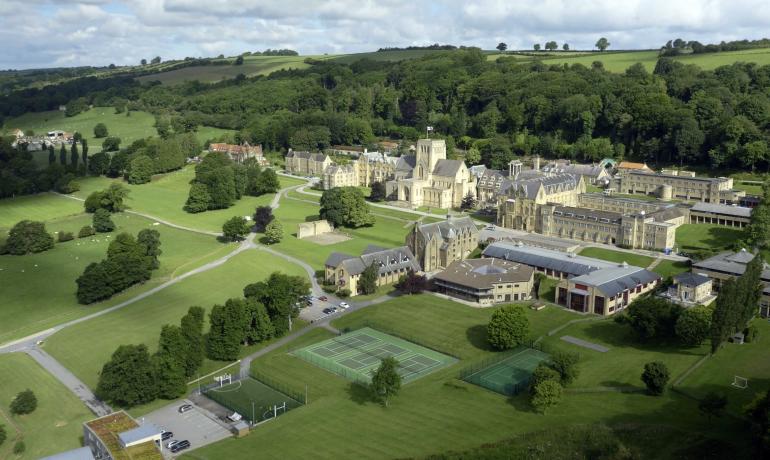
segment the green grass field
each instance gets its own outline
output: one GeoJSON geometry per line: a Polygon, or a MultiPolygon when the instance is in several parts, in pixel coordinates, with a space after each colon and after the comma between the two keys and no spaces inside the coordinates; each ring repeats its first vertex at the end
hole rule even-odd
{"type": "Polygon", "coordinates": [[[579,253],[582,256],[589,257],[618,263],[627,262],[628,264],[644,268],[650,265],[654,260],[652,257],[626,252],[616,251],[602,248],[592,247],[582,249],[579,253]]]}
{"type": "MultiPolygon", "coordinates": [[[[234,244],[221,244],[213,237],[175,229],[163,225],[153,226],[153,221],[128,214],[115,214],[113,220],[117,226],[116,232],[55,244],[53,249],[40,253],[21,256],[7,255],[0,256],[0,305],[0,343],[41,330],[53,325],[91,313],[126,300],[171,278],[217,258],[234,249],[234,244]],[[160,257],[160,268],[153,272],[152,279],[145,284],[135,286],[108,300],[87,306],[79,304],[75,296],[77,287],[75,281],[89,263],[99,261],[105,257],[108,244],[119,232],[128,232],[134,235],[144,228],[151,228],[160,232],[163,253],[160,257]]],[[[78,229],[91,223],[91,215],[81,214],[47,221],[47,231],[70,231],[77,234],[78,229]]],[[[69,201],[65,198],[53,197],[58,200],[69,201]]]]}
{"type": "MultiPolygon", "coordinates": [[[[119,179],[115,180],[103,177],[89,179],[81,184],[81,190],[73,195],[85,199],[91,192],[108,187],[111,182],[118,181],[129,189],[130,193],[126,203],[131,210],[144,213],[185,227],[214,232],[221,232],[222,226],[226,220],[234,216],[252,216],[257,206],[269,205],[274,195],[269,194],[258,197],[244,196],[229,208],[193,214],[185,212],[183,208],[189,194],[190,182],[195,176],[194,166],[188,166],[180,170],[155,177],[153,181],[147,184],[137,185],[128,184],[119,179]]],[[[283,187],[304,183],[297,179],[278,177],[283,187]]]]}
{"type": "Polygon", "coordinates": [[[0,200],[0,235],[4,235],[13,225],[22,220],[48,221],[49,220],[80,214],[83,212],[83,204],[75,200],[70,199],[53,194],[44,193],[42,194],[22,196],[9,199],[4,199],[0,200]]]}
{"type": "MultiPolygon", "coordinates": [[[[331,333],[321,329],[312,331],[288,345],[255,360],[252,368],[280,380],[302,386],[308,383],[309,404],[258,428],[245,438],[226,440],[191,452],[185,457],[196,459],[251,459],[256,448],[264,458],[417,458],[450,450],[469,449],[481,445],[539,430],[561,430],[576,424],[655,425],[662,429],[683,428],[735,442],[745,439],[745,432],[738,421],[726,417],[710,424],[697,414],[696,401],[671,393],[660,397],[612,392],[568,392],[561,403],[543,416],[530,409],[526,394],[508,398],[456,379],[458,365],[437,372],[404,387],[387,408],[371,402],[366,392],[344,380],[288,354],[287,351],[331,337],[331,333]],[[302,442],[296,442],[296,433],[302,433],[302,442]]],[[[398,299],[352,313],[335,321],[335,327],[360,324],[372,319],[388,324],[401,335],[415,334],[424,345],[449,347],[462,359],[486,357],[492,354],[486,347],[484,332],[491,309],[472,309],[446,301],[423,295],[398,299]]],[[[534,336],[576,317],[562,310],[550,307],[540,312],[528,311],[534,336]]],[[[601,364],[597,359],[581,363],[581,372],[591,374],[590,366],[601,364]]],[[[682,438],[666,438],[672,443],[679,443],[682,438]]]]}
{"type": "Polygon", "coordinates": [[[689,271],[689,266],[688,262],[682,261],[663,260],[651,270],[657,273],[664,278],[671,277],[680,273],[689,271]]]}
{"type": "Polygon", "coordinates": [[[46,342],[46,350],[93,389],[97,383],[99,371],[117,347],[122,344],[147,344],[151,351],[155,349],[161,327],[165,324],[176,324],[192,305],[203,306],[208,312],[214,303],[223,303],[229,298],[242,296],[242,289],[248,284],[262,280],[275,271],[296,275],[305,275],[304,271],[298,266],[287,262],[283,259],[258,250],[250,250],[239,254],[217,268],[188,278],[121,310],[67,328],[49,338],[46,342]],[[86,354],[82,352],[86,348],[91,351],[86,354]]]}
{"type": "Polygon", "coordinates": [[[286,411],[300,407],[301,403],[255,379],[247,378],[219,388],[214,388],[206,392],[207,397],[240,414],[245,418],[256,423],[273,417],[273,406],[280,406],[286,403],[286,411]]]}
{"type": "Polygon", "coordinates": [[[683,224],[676,229],[676,243],[680,251],[709,250],[716,252],[725,250],[733,243],[741,238],[743,233],[741,229],[734,228],[711,224],[683,224]]]}
{"type": "Polygon", "coordinates": [[[83,433],[82,423],[95,417],[81,401],[30,357],[20,353],[0,355],[0,424],[4,425],[8,436],[6,440],[0,447],[0,459],[35,459],[82,446],[80,440],[83,433]],[[30,388],[38,399],[37,409],[30,414],[19,416],[11,416],[8,406],[17,393],[30,388]],[[13,455],[12,451],[15,439],[22,439],[26,447],[25,453],[20,456],[13,455]]]}
{"type": "Polygon", "coordinates": [[[765,394],[770,388],[770,362],[767,358],[768,341],[770,340],[770,323],[763,319],[754,319],[753,324],[759,328],[759,336],[757,341],[740,345],[727,343],[715,354],[708,359],[681,382],[678,389],[697,398],[703,397],[707,393],[711,391],[723,394],[728,397],[728,411],[736,415],[742,415],[744,406],[749,403],[757,396],[765,394]],[[747,389],[739,389],[731,386],[736,375],[749,379],[747,389]]]}

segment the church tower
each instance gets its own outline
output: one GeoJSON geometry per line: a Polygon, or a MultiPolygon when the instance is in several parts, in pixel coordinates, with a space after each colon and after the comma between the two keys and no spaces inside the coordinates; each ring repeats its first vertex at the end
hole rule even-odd
{"type": "Polygon", "coordinates": [[[437,162],[442,159],[446,159],[446,147],[444,139],[419,139],[416,148],[416,158],[415,177],[422,179],[427,179],[428,175],[432,173],[437,162]]]}

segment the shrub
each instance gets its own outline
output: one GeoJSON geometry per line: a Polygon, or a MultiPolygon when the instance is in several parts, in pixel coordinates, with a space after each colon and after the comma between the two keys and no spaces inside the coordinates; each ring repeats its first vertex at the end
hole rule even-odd
{"type": "Polygon", "coordinates": [[[713,309],[709,307],[699,306],[684,310],[676,322],[675,330],[676,334],[683,344],[690,346],[699,346],[702,342],[708,338],[711,331],[711,318],[713,313],[713,309]]]}
{"type": "Polygon", "coordinates": [[[495,348],[502,350],[511,349],[521,344],[526,338],[529,332],[529,323],[524,310],[521,306],[513,305],[509,305],[500,308],[494,312],[487,327],[488,342],[495,348]]]}
{"type": "Polygon", "coordinates": [[[0,445],[1,447],[7,437],[7,434],[4,425],[0,425],[0,445]]]}
{"type": "Polygon", "coordinates": [[[754,341],[758,338],[759,334],[759,330],[756,325],[750,324],[744,331],[744,340],[747,344],[754,341]]]}
{"type": "Polygon", "coordinates": [[[533,395],[531,401],[532,406],[541,413],[545,413],[547,409],[559,403],[562,397],[563,390],[558,381],[552,380],[545,380],[534,387],[533,395]]]}
{"type": "Polygon", "coordinates": [[[115,228],[115,224],[111,219],[110,212],[101,208],[96,210],[93,216],[93,227],[96,231],[101,233],[108,232],[112,232],[115,228]]]}
{"type": "Polygon", "coordinates": [[[328,285],[324,284],[323,286],[322,284],[322,290],[327,293],[332,294],[334,294],[335,293],[337,289],[335,285],[328,285]]]}
{"type": "Polygon", "coordinates": [[[338,297],[342,298],[346,298],[350,296],[352,294],[351,293],[350,289],[345,288],[340,290],[336,293],[338,297]]]}
{"type": "Polygon", "coordinates": [[[16,442],[13,449],[13,453],[16,455],[20,455],[25,452],[25,445],[24,441],[20,441],[22,440],[16,442]]]}
{"type": "Polygon", "coordinates": [[[648,390],[649,394],[656,396],[662,395],[664,391],[670,376],[669,370],[664,363],[655,361],[645,364],[641,378],[648,390]]]}
{"type": "Polygon", "coordinates": [[[27,389],[17,394],[11,403],[10,407],[11,413],[18,415],[28,414],[34,411],[37,406],[37,398],[31,390],[27,389]]]}
{"type": "Polygon", "coordinates": [[[17,255],[21,255],[29,253],[39,253],[53,248],[55,238],[46,231],[45,224],[41,222],[36,222],[27,220],[23,220],[13,226],[8,235],[5,245],[5,251],[10,254],[17,255]]]}
{"type": "Polygon", "coordinates": [[[88,225],[83,227],[79,230],[78,234],[78,238],[84,238],[95,235],[95,231],[93,227],[92,227],[88,225]]]}
{"type": "Polygon", "coordinates": [[[74,234],[71,232],[60,231],[58,234],[58,240],[59,242],[63,242],[70,241],[74,239],[74,234]]]}
{"type": "Polygon", "coordinates": [[[550,380],[558,382],[560,380],[560,376],[558,372],[557,372],[546,364],[541,362],[535,369],[530,377],[529,383],[530,393],[532,395],[534,395],[536,386],[545,381],[550,380]]]}
{"type": "Polygon", "coordinates": [[[560,382],[564,387],[570,384],[579,376],[579,369],[576,367],[579,360],[579,354],[570,352],[557,352],[552,355],[549,364],[558,374],[560,382]]]}

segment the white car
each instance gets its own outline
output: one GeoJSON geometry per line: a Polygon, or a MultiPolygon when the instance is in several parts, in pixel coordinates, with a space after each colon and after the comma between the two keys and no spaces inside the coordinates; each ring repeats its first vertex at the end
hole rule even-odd
{"type": "Polygon", "coordinates": [[[170,449],[175,445],[179,443],[181,441],[177,440],[173,440],[169,442],[166,445],[167,448],[170,449]]]}
{"type": "Polygon", "coordinates": [[[339,305],[339,306],[341,309],[345,309],[349,308],[349,304],[345,302],[341,302],[339,305]]]}

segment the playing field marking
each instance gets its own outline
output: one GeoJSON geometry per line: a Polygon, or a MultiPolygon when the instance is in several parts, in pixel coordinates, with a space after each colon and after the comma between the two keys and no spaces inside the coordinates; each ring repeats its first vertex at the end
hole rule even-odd
{"type": "Polygon", "coordinates": [[[242,383],[240,380],[228,386],[218,388],[214,388],[210,390],[216,392],[221,393],[225,393],[237,391],[242,387],[242,383]],[[229,388],[227,387],[233,386],[233,388],[229,388]]]}

